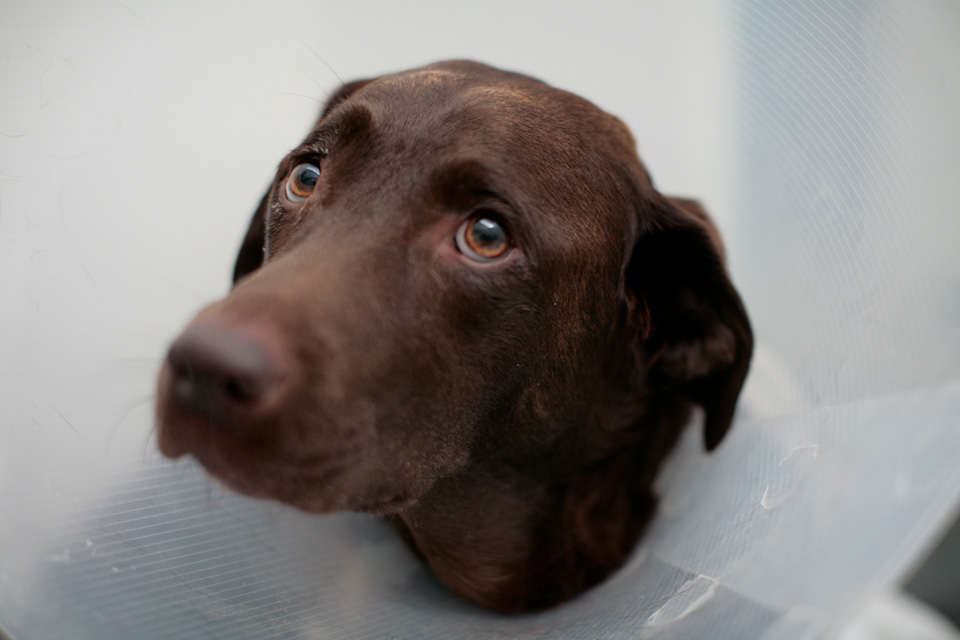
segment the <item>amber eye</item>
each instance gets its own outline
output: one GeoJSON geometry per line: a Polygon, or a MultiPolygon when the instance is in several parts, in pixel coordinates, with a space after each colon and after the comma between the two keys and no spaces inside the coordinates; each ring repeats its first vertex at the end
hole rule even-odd
{"type": "Polygon", "coordinates": [[[475,260],[484,262],[494,260],[504,255],[510,247],[510,242],[508,234],[501,224],[494,218],[488,215],[479,214],[469,219],[458,228],[456,236],[456,243],[459,250],[465,255],[475,260]]]}
{"type": "Polygon", "coordinates": [[[303,163],[298,165],[293,169],[287,182],[285,192],[288,199],[292,202],[299,202],[305,200],[314,190],[318,182],[320,175],[320,168],[313,164],[307,163],[303,163]]]}

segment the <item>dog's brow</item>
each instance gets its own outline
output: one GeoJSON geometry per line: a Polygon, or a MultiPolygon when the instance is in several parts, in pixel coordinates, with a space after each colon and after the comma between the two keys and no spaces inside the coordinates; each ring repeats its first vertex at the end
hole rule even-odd
{"type": "Polygon", "coordinates": [[[370,111],[366,108],[361,106],[352,105],[335,112],[323,120],[315,130],[311,132],[295,151],[294,154],[311,154],[326,155],[335,143],[340,143],[360,137],[372,127],[372,119],[370,111]]]}
{"type": "Polygon", "coordinates": [[[479,162],[470,160],[449,163],[437,170],[431,178],[431,191],[436,194],[441,205],[448,208],[459,209],[471,206],[475,201],[477,197],[498,197],[490,172],[479,162]]]}
{"type": "Polygon", "coordinates": [[[329,152],[329,148],[331,141],[335,138],[337,130],[336,125],[328,124],[319,127],[310,133],[294,152],[296,154],[303,154],[308,153],[312,154],[325,155],[329,152]]]}

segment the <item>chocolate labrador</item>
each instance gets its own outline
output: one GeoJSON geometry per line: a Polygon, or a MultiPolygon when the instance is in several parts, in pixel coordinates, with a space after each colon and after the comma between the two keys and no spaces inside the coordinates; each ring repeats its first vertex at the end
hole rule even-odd
{"type": "Polygon", "coordinates": [[[309,512],[361,511],[385,516],[446,585],[461,596],[497,611],[516,612],[551,607],[595,585],[624,563],[655,508],[651,482],[696,404],[704,409],[705,447],[714,449],[727,432],[752,353],[752,335],[746,312],[725,270],[719,234],[697,202],[665,197],[653,188],[625,124],[585,100],[528,77],[471,62],[455,61],[345,85],[330,99],[313,131],[283,161],[253,220],[237,260],[234,287],[225,298],[203,309],[174,342],[159,377],[157,411],[159,448],[169,459],[190,454],[225,485],[250,496],[278,500],[309,512]]]}

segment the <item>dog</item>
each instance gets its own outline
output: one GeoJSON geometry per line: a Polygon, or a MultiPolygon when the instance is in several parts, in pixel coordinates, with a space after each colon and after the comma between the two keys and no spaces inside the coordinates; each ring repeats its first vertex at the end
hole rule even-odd
{"type": "Polygon", "coordinates": [[[344,85],[328,100],[313,131],[282,162],[242,241],[230,293],[199,312],[170,347],[158,380],[157,429],[159,450],[170,459],[189,454],[228,488],[319,514],[349,510],[385,516],[444,584],[466,599],[502,613],[542,610],[564,602],[602,581],[625,562],[656,507],[651,483],[696,405],[703,407],[705,447],[712,451],[728,431],[751,358],[753,338],[746,311],[726,272],[720,235],[696,201],[663,196],[653,187],[627,126],[588,101],[528,77],[468,61],[451,61],[344,85]]]}

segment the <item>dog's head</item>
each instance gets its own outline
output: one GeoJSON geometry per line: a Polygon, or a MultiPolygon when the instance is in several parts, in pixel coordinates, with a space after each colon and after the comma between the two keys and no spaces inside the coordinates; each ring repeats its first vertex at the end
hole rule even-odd
{"type": "Polygon", "coordinates": [[[309,511],[358,510],[395,514],[416,501],[440,479],[497,456],[521,464],[555,450],[563,461],[601,457],[619,433],[634,427],[653,397],[664,395],[705,407],[707,447],[717,446],[729,426],[751,353],[752,334],[741,302],[727,276],[717,232],[695,202],[666,199],[651,186],[626,126],[587,101],[524,76],[466,62],[449,62],[345,86],[330,100],[313,132],[283,160],[251,226],[237,263],[236,285],[226,297],[202,310],[174,344],[160,375],[157,412],[160,449],[170,458],[190,453],[225,484],[250,495],[278,499],[309,511]]]}

